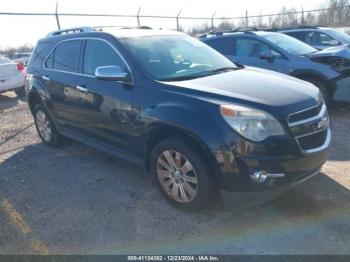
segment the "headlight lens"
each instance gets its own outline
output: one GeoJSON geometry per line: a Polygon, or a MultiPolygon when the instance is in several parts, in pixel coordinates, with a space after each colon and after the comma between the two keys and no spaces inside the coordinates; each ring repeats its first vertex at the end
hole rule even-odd
{"type": "Polygon", "coordinates": [[[267,113],[259,110],[245,107],[241,106],[231,105],[221,105],[220,110],[223,117],[230,126],[237,132],[243,136],[251,140],[256,141],[262,141],[268,137],[273,136],[286,135],[282,127],[278,121],[273,117],[267,113]]]}

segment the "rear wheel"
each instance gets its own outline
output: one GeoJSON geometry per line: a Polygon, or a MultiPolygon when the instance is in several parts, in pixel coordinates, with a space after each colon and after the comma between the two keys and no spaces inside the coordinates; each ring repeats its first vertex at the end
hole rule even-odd
{"type": "Polygon", "coordinates": [[[39,105],[35,105],[33,112],[35,123],[36,128],[39,135],[42,141],[46,144],[52,146],[58,146],[62,141],[62,136],[58,133],[50,116],[47,111],[42,104],[37,104],[39,105]]]}
{"type": "Polygon", "coordinates": [[[161,192],[170,203],[177,207],[191,211],[205,209],[212,201],[216,199],[216,185],[215,181],[210,173],[210,168],[201,153],[196,150],[192,147],[180,140],[172,138],[168,138],[163,140],[156,145],[152,152],[151,161],[151,171],[161,192]]]}

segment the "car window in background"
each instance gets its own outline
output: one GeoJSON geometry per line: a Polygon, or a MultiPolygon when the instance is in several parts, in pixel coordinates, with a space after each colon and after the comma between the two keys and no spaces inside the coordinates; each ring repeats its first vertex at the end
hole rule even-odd
{"type": "Polygon", "coordinates": [[[99,40],[87,40],[84,54],[83,67],[83,73],[91,76],[95,75],[95,71],[97,67],[106,66],[110,66],[112,65],[119,66],[125,70],[126,70],[125,64],[121,58],[115,50],[107,43],[103,41],[99,40]]]}
{"type": "MultiPolygon", "coordinates": [[[[80,40],[75,40],[71,41],[67,41],[60,44],[55,48],[53,59],[52,69],[61,71],[70,72],[77,72],[78,70],[78,63],[80,50],[81,42],[80,40]]],[[[48,60],[47,62],[49,62],[50,56],[48,60]]]]}
{"type": "Polygon", "coordinates": [[[301,32],[286,32],[286,34],[291,36],[301,41],[305,42],[305,32],[303,31],[299,31],[301,32]]]}
{"type": "Polygon", "coordinates": [[[325,30],[329,35],[335,38],[340,40],[344,43],[350,43],[350,35],[347,34],[343,32],[337,30],[329,29],[330,30],[325,30]]]}
{"type": "Polygon", "coordinates": [[[333,40],[332,38],[325,34],[321,32],[313,31],[309,32],[306,32],[305,41],[308,44],[314,46],[329,46],[331,41],[333,40]]]}
{"type": "Polygon", "coordinates": [[[227,55],[233,55],[234,51],[234,39],[231,37],[221,37],[223,38],[212,39],[206,42],[209,46],[213,47],[214,49],[218,51],[222,54],[227,55]]]}
{"type": "Polygon", "coordinates": [[[267,51],[271,51],[276,57],[280,56],[282,55],[268,45],[258,40],[250,38],[237,38],[235,42],[235,48],[234,53],[236,56],[243,57],[256,57],[258,58],[261,53],[262,52],[267,51]]]}
{"type": "Polygon", "coordinates": [[[237,66],[218,52],[207,45],[189,36],[151,36],[137,39],[135,38],[127,38],[122,40],[124,46],[125,46],[144,69],[148,73],[157,80],[175,80],[175,78],[182,79],[186,77],[193,77],[191,78],[201,77],[216,72],[216,70],[223,68],[230,68],[237,69],[237,66]]]}
{"type": "Polygon", "coordinates": [[[13,62],[9,59],[5,57],[0,57],[0,64],[12,63],[13,62]]]}
{"type": "Polygon", "coordinates": [[[261,37],[262,37],[269,41],[290,54],[295,55],[304,55],[312,53],[317,51],[316,49],[290,36],[284,34],[276,33],[273,33],[269,34],[262,34],[261,37]]]}

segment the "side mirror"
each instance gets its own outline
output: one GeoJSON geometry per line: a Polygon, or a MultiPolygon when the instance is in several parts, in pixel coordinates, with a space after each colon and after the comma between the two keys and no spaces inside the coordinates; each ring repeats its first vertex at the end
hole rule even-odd
{"type": "Polygon", "coordinates": [[[101,80],[117,81],[130,82],[130,79],[127,72],[126,72],[119,66],[102,66],[95,69],[95,78],[101,80]]]}
{"type": "Polygon", "coordinates": [[[341,44],[338,40],[331,40],[329,44],[331,46],[337,46],[341,44]]]}
{"type": "Polygon", "coordinates": [[[269,62],[273,62],[275,58],[275,57],[271,51],[263,51],[259,54],[259,58],[263,60],[267,60],[269,62]]]}

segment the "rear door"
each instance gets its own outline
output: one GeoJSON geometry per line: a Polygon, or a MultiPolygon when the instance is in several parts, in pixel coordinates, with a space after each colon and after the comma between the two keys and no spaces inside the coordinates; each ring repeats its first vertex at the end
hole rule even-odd
{"type": "Polygon", "coordinates": [[[82,41],[73,39],[71,40],[66,40],[58,44],[50,54],[48,58],[45,62],[45,73],[42,77],[43,82],[45,82],[49,92],[51,99],[54,113],[56,117],[59,127],[73,130],[80,131],[81,127],[81,119],[79,118],[80,94],[76,87],[77,85],[77,76],[79,64],[82,41]]]}
{"type": "Polygon", "coordinates": [[[132,134],[134,113],[132,106],[132,98],[133,88],[132,84],[108,80],[100,80],[95,78],[95,71],[97,67],[114,65],[119,66],[126,72],[131,73],[127,65],[115,47],[104,39],[89,39],[85,40],[83,55],[81,74],[77,76],[77,84],[82,88],[80,94],[80,115],[83,122],[81,123],[86,135],[93,139],[118,148],[124,150],[128,150],[132,134]]]}

